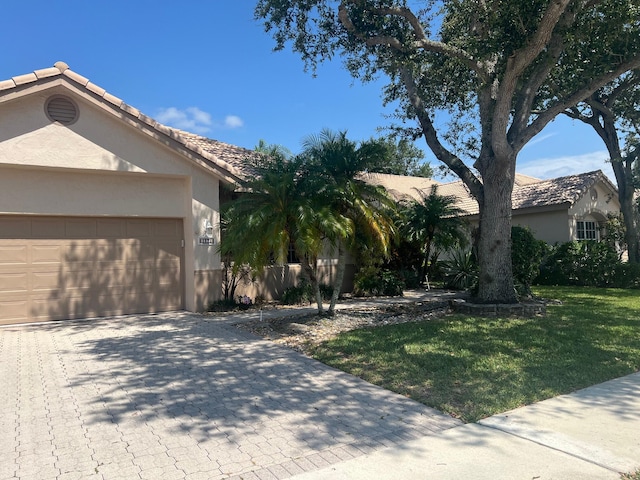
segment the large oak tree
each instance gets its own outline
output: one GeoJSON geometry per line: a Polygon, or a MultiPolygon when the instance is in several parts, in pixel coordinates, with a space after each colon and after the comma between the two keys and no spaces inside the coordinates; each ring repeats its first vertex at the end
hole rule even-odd
{"type": "Polygon", "coordinates": [[[510,244],[512,195],[517,156],[521,149],[555,117],[630,70],[640,66],[639,0],[433,0],[417,1],[393,0],[258,0],[255,13],[273,35],[278,50],[290,45],[312,69],[320,62],[341,55],[350,73],[366,81],[379,75],[389,79],[385,92],[386,100],[399,100],[401,112],[406,118],[417,120],[418,130],[436,157],[460,177],[479,204],[480,214],[479,254],[480,270],[478,299],[483,302],[510,303],[517,301],[513,286],[510,244]],[[454,130],[446,131],[435,118],[442,110],[455,119],[471,120],[472,129],[470,137],[463,137],[460,121],[454,130]],[[470,145],[473,156],[465,155],[470,145]]]}

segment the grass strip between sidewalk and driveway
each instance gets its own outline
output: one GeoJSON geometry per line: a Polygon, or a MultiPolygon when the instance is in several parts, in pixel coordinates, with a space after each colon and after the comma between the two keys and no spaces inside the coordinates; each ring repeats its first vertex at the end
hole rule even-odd
{"type": "Polygon", "coordinates": [[[450,414],[467,422],[473,422],[485,417],[632,373],[640,369],[640,291],[632,290],[571,287],[537,287],[534,292],[538,297],[561,300],[562,305],[547,305],[547,317],[523,318],[482,318],[456,314],[422,322],[356,330],[342,333],[314,349],[313,356],[320,361],[450,414]]]}

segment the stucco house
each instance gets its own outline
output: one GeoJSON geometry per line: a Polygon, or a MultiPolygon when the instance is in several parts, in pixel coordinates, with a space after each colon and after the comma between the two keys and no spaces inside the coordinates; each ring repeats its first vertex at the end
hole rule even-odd
{"type": "MultiPolygon", "coordinates": [[[[70,69],[60,61],[52,67],[0,81],[0,324],[4,324],[178,310],[201,311],[221,296],[223,269],[217,250],[221,202],[229,199],[229,189],[252,173],[246,169],[246,160],[252,151],[162,125],[70,69]]],[[[519,175],[514,192],[514,223],[530,226],[539,238],[552,243],[578,238],[598,238],[598,226],[610,211],[620,210],[616,190],[600,171],[586,174],[545,181],[519,175]]],[[[259,284],[243,285],[238,292],[273,298],[299,279],[300,265],[292,264],[270,269],[259,284]]],[[[417,195],[417,189],[428,191],[434,180],[369,173],[367,181],[385,186],[398,198],[417,195]]],[[[470,220],[477,222],[477,206],[460,182],[439,184],[439,194],[454,194],[470,220]]],[[[320,274],[328,281],[336,268],[329,251],[319,262],[320,274]]],[[[352,264],[347,276],[354,274],[352,264]]]]}
{"type": "Polygon", "coordinates": [[[163,126],[68,68],[62,61],[52,67],[0,81],[0,324],[185,309],[192,311],[202,310],[209,302],[220,297],[221,261],[215,250],[219,239],[220,188],[224,184],[234,184],[243,174],[243,160],[250,151],[212,140],[202,143],[198,137],[163,126]]]}
{"type": "MultiPolygon", "coordinates": [[[[621,212],[617,189],[601,170],[545,180],[519,174],[516,175],[512,199],[512,224],[529,227],[537,238],[550,244],[561,243],[576,240],[598,240],[601,236],[603,227],[607,220],[607,215],[621,212]]],[[[472,226],[477,226],[479,219],[478,204],[461,181],[441,183],[431,179],[372,173],[365,175],[364,179],[373,184],[384,186],[397,200],[408,199],[419,200],[422,193],[429,194],[433,185],[437,185],[437,194],[454,196],[457,200],[455,205],[465,212],[464,216],[472,226]]]]}

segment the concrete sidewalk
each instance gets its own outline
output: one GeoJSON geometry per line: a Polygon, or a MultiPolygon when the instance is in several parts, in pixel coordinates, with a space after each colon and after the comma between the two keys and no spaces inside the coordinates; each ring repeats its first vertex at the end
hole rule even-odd
{"type": "Polygon", "coordinates": [[[446,479],[509,479],[565,480],[578,479],[620,479],[620,473],[628,473],[640,468],[640,372],[485,419],[476,424],[469,424],[453,428],[428,437],[417,439],[325,468],[296,476],[295,480],[446,479]]]}

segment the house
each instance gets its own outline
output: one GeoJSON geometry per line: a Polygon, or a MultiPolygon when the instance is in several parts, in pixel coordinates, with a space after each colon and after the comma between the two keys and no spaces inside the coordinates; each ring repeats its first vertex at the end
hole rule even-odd
{"type": "MultiPolygon", "coordinates": [[[[224,269],[216,247],[220,239],[220,204],[229,198],[227,186],[233,186],[250,174],[245,163],[252,151],[162,125],[67,67],[60,61],[52,67],[0,81],[0,324],[16,323],[179,310],[201,311],[221,296],[224,269]]],[[[541,180],[519,175],[514,192],[514,222],[530,226],[539,238],[552,242],[581,238],[597,238],[607,212],[620,210],[615,189],[600,171],[561,179],[541,180]]],[[[273,298],[298,280],[301,265],[292,264],[269,269],[261,282],[242,285],[238,293],[273,298]]],[[[384,185],[399,198],[417,195],[416,189],[428,191],[434,180],[370,173],[368,181],[384,185]]],[[[471,221],[477,221],[477,206],[460,182],[438,184],[440,194],[455,194],[471,221]]],[[[335,262],[329,253],[319,260],[320,275],[327,281],[335,272],[335,262]]],[[[346,276],[353,276],[353,264],[346,276]]]]}
{"type": "Polygon", "coordinates": [[[54,66],[0,82],[0,324],[185,309],[198,312],[220,296],[221,264],[215,246],[219,240],[220,186],[236,183],[243,174],[243,161],[251,151],[165,127],[70,69],[61,61],[54,66]]]}
{"type": "MultiPolygon", "coordinates": [[[[601,170],[591,172],[544,180],[516,173],[512,198],[512,224],[530,228],[536,237],[550,244],[560,243],[576,240],[598,240],[602,234],[602,228],[607,220],[607,215],[621,212],[617,189],[601,170]]],[[[442,183],[430,179],[371,173],[365,175],[364,180],[372,184],[384,186],[396,200],[420,199],[421,194],[429,194],[433,185],[437,185],[437,193],[441,195],[451,195],[457,199],[455,206],[464,211],[464,215],[472,226],[477,226],[479,221],[479,211],[478,204],[461,181],[442,183]]]]}

